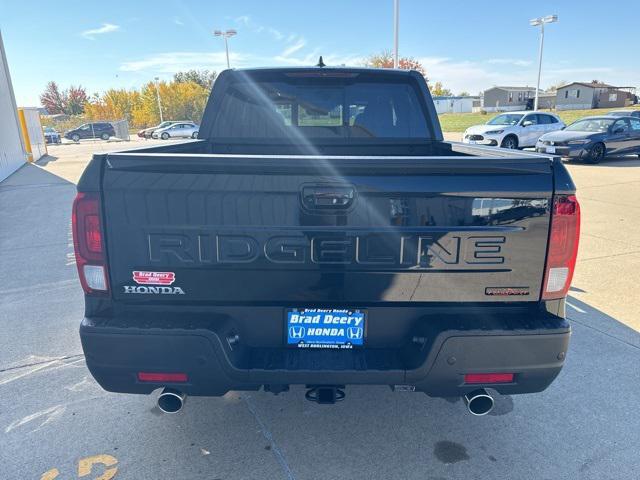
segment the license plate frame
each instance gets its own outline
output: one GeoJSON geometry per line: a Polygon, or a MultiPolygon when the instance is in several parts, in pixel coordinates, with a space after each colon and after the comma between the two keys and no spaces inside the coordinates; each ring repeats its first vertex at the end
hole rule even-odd
{"type": "Polygon", "coordinates": [[[287,347],[306,349],[327,349],[348,350],[362,348],[366,345],[368,318],[366,309],[352,308],[325,308],[295,307],[285,309],[284,316],[284,342],[287,347]]]}
{"type": "Polygon", "coordinates": [[[555,146],[547,146],[546,149],[546,153],[556,154],[556,150],[555,146]]]}

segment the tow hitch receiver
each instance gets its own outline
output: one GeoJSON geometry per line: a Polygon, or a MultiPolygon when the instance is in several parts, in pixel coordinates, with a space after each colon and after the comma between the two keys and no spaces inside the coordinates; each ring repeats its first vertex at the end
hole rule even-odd
{"type": "Polygon", "coordinates": [[[333,404],[344,399],[345,398],[344,385],[307,385],[308,389],[304,397],[309,401],[313,401],[319,404],[333,404]]]}

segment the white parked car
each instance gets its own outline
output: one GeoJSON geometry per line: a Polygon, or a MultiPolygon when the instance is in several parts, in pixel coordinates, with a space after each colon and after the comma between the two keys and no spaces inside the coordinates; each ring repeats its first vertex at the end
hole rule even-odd
{"type": "Polygon", "coordinates": [[[181,123],[176,123],[161,129],[157,129],[152,133],[152,138],[157,139],[159,138],[165,140],[172,138],[197,138],[199,130],[199,126],[192,122],[179,122],[181,123]]]}
{"type": "Polygon", "coordinates": [[[528,111],[505,112],[493,118],[485,124],[470,127],[464,132],[463,143],[484,145],[515,149],[515,148],[534,147],[541,136],[547,133],[563,129],[565,125],[556,115],[546,112],[528,111]]]}

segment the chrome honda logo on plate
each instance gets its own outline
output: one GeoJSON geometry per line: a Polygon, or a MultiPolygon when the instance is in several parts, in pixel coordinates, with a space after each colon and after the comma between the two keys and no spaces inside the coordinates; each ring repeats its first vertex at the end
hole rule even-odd
{"type": "Polygon", "coordinates": [[[305,331],[305,327],[299,326],[290,326],[289,331],[289,336],[293,339],[300,339],[304,338],[306,332],[305,331]]]}
{"type": "Polygon", "coordinates": [[[363,335],[363,329],[358,327],[349,327],[347,331],[347,336],[349,340],[358,340],[362,339],[363,335]]]}

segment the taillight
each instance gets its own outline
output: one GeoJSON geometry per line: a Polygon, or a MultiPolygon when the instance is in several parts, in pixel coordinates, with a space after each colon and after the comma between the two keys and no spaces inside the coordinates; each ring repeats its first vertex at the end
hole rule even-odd
{"type": "Polygon", "coordinates": [[[108,286],[106,260],[104,249],[103,235],[100,218],[100,201],[97,193],[81,193],[77,194],[73,204],[72,219],[72,227],[74,242],[75,257],[81,284],[86,294],[103,294],[108,292],[108,286]]]}
{"type": "Polygon", "coordinates": [[[553,208],[551,214],[551,222],[547,260],[545,271],[542,299],[546,300],[565,297],[570,287],[575,267],[578,249],[580,225],[580,209],[578,201],[575,195],[556,195],[553,200],[553,208]]]}

